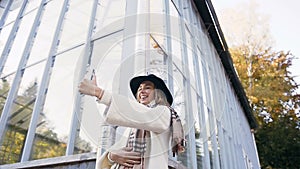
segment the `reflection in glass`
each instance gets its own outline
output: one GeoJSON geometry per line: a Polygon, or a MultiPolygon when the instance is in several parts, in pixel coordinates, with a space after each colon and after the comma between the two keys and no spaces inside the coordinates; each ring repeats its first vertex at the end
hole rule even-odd
{"type": "Polygon", "coordinates": [[[194,117],[195,123],[194,122],[195,134],[195,143],[196,147],[195,148],[197,159],[197,169],[202,169],[203,167],[204,155],[204,141],[206,141],[204,137],[204,131],[205,126],[202,125],[206,123],[201,122],[203,121],[201,115],[201,109],[203,109],[203,105],[200,99],[200,97],[195,90],[192,89],[191,94],[192,105],[192,109],[194,117]]]}
{"type": "Polygon", "coordinates": [[[10,88],[10,85],[6,79],[1,79],[0,82],[0,116],[1,116],[4,105],[10,88]]]}
{"type": "Polygon", "coordinates": [[[155,74],[164,79],[167,79],[167,70],[166,63],[165,61],[167,56],[165,52],[161,47],[161,43],[158,42],[157,39],[158,36],[152,37],[154,36],[150,35],[150,50],[148,51],[149,53],[149,58],[147,58],[149,62],[149,67],[146,68],[148,72],[148,73],[152,73],[155,74]]]}
{"type": "MultiPolygon", "coordinates": [[[[24,144],[32,113],[34,103],[36,98],[36,94],[38,89],[38,85],[41,78],[41,71],[43,67],[45,62],[32,67],[26,69],[16,97],[10,110],[9,115],[8,122],[5,131],[5,135],[3,139],[3,143],[1,147],[0,154],[0,164],[10,163],[14,163],[19,161],[24,144]]],[[[7,87],[8,89],[8,84],[3,83],[3,88],[5,91],[7,87]]]]}
{"type": "MultiPolygon", "coordinates": [[[[31,117],[32,109],[36,98],[36,94],[38,87],[38,81],[40,78],[40,74],[41,64],[27,69],[26,70],[17,93],[14,97],[13,104],[8,110],[8,120],[4,130],[4,135],[2,139],[2,143],[0,151],[0,164],[19,162],[20,158],[24,144],[25,138],[28,128],[31,117]]],[[[1,75],[1,78],[3,82],[2,87],[4,97],[6,100],[7,93],[6,91],[10,86],[15,74],[14,73],[17,69],[18,64],[23,52],[25,44],[27,40],[25,37],[28,36],[31,26],[35,17],[35,10],[26,14],[22,19],[23,22],[18,29],[20,36],[18,36],[14,39],[10,39],[13,45],[11,46],[8,45],[7,51],[2,51],[1,57],[6,56],[8,58],[5,63],[4,69],[1,75]]],[[[27,5],[29,6],[25,13],[31,10],[30,9],[35,7],[35,3],[33,2],[27,5]]],[[[2,113],[4,103],[1,106],[1,111],[2,113]]],[[[6,41],[7,44],[12,44],[10,43],[6,41]]],[[[16,9],[12,14],[17,11],[16,9]]]]}

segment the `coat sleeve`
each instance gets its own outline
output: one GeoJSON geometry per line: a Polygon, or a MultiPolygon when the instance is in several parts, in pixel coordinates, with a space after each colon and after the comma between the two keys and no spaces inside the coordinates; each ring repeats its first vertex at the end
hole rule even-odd
{"type": "Polygon", "coordinates": [[[133,100],[131,100],[123,96],[116,94],[112,94],[105,92],[100,102],[107,105],[108,107],[107,111],[103,114],[106,122],[112,125],[124,126],[125,127],[137,128],[155,132],[157,133],[161,133],[169,129],[171,116],[170,110],[167,106],[163,106],[159,105],[154,108],[149,108],[133,100]]]}

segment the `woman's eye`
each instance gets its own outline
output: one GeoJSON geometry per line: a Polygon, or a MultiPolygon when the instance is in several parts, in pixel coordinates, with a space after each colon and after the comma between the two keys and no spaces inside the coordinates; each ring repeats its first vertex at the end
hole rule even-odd
{"type": "Polygon", "coordinates": [[[152,89],[152,87],[151,86],[147,86],[146,89],[152,89]]]}

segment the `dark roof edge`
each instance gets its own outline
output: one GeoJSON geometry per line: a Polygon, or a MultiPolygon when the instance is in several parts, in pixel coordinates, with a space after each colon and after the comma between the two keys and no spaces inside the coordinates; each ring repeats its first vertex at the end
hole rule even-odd
{"type": "Polygon", "coordinates": [[[228,50],[228,48],[222,31],[220,26],[214,9],[212,4],[210,0],[194,0],[194,2],[203,21],[211,39],[220,57],[221,61],[230,80],[232,84],[236,94],[240,102],[248,121],[251,128],[253,129],[257,128],[257,124],[247,98],[246,94],[238,77],[234,68],[231,56],[228,50]]]}

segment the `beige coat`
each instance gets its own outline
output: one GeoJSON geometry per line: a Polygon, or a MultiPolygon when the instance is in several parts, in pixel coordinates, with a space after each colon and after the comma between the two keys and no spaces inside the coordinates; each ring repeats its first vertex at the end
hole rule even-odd
{"type": "MultiPolygon", "coordinates": [[[[106,114],[104,114],[105,121],[110,124],[115,125],[133,128],[137,128],[146,130],[150,131],[150,141],[147,142],[147,150],[145,154],[145,169],[168,169],[168,157],[170,138],[170,124],[171,114],[169,108],[165,106],[157,106],[153,108],[149,108],[133,100],[131,100],[123,96],[114,94],[110,94],[109,92],[105,92],[102,98],[99,102],[108,106],[108,110],[106,114]]],[[[105,153],[101,156],[97,156],[96,169],[107,169],[111,168],[111,164],[109,162],[107,158],[107,154],[110,150],[123,148],[126,144],[128,139],[129,133],[127,129],[123,137],[105,153]]]]}

